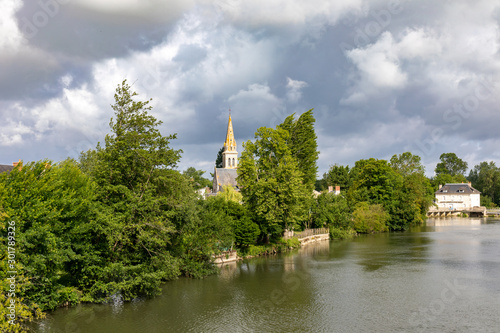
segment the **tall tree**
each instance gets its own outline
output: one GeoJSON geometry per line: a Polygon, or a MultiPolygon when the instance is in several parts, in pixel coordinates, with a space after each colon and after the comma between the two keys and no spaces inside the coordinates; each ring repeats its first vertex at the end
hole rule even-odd
{"type": "Polygon", "coordinates": [[[244,149],[239,162],[238,175],[238,181],[243,197],[244,204],[248,207],[248,211],[253,212],[262,232],[266,237],[279,238],[284,229],[293,229],[297,227],[303,214],[301,202],[306,192],[302,183],[302,175],[298,167],[298,163],[292,155],[291,149],[287,143],[290,137],[289,132],[279,127],[275,129],[262,127],[257,130],[255,137],[255,142],[248,141],[243,144],[244,149]]]}
{"type": "Polygon", "coordinates": [[[162,123],[147,112],[151,110],[148,101],[136,101],[136,94],[124,80],[117,88],[115,93],[114,116],[110,121],[111,133],[105,136],[105,147],[98,146],[95,153],[87,153],[88,160],[83,159],[81,163],[92,161],[91,166],[87,168],[98,185],[97,198],[101,205],[100,210],[101,227],[105,232],[109,246],[109,263],[98,276],[88,276],[97,282],[93,295],[106,295],[118,291],[125,300],[130,299],[142,294],[148,295],[158,293],[161,282],[179,275],[179,264],[169,253],[169,245],[176,234],[171,218],[173,213],[172,209],[193,191],[189,190],[188,180],[173,169],[179,160],[181,151],[170,148],[170,140],[176,139],[175,135],[163,136],[158,128],[162,123]]]}
{"type": "Polygon", "coordinates": [[[418,155],[414,155],[409,152],[406,152],[402,154],[391,156],[390,164],[394,171],[395,171],[403,177],[403,181],[401,191],[402,202],[404,202],[404,206],[400,211],[412,222],[423,222],[429,207],[431,206],[434,198],[433,188],[429,180],[425,175],[425,168],[421,163],[421,159],[418,155]]]}
{"type": "Polygon", "coordinates": [[[223,158],[224,146],[223,148],[222,146],[218,152],[215,163],[217,169],[218,168],[223,168],[223,158]]]}
{"type": "Polygon", "coordinates": [[[313,109],[311,109],[299,116],[299,118],[295,121],[295,114],[289,115],[279,127],[291,133],[287,142],[291,151],[292,156],[295,158],[298,164],[298,168],[302,175],[303,182],[312,193],[316,181],[317,167],[317,161],[319,154],[317,147],[317,137],[314,128],[315,119],[313,115],[313,109]]]}
{"type": "Polygon", "coordinates": [[[437,176],[441,174],[448,174],[452,176],[464,175],[467,170],[468,163],[457,157],[456,153],[443,153],[440,157],[441,162],[436,165],[435,172],[437,176]]]}

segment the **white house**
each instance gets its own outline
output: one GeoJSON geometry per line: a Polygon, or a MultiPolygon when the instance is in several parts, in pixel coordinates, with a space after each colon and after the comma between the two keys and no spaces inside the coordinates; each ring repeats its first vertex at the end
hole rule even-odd
{"type": "Polygon", "coordinates": [[[454,210],[465,210],[480,206],[480,192],[472,187],[470,181],[468,184],[462,183],[457,183],[445,184],[444,186],[440,185],[438,190],[435,193],[435,202],[439,209],[454,210]]]}

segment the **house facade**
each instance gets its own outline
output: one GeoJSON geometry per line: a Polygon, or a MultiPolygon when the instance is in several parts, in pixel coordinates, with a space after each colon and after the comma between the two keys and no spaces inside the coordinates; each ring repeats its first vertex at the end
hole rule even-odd
{"type": "Polygon", "coordinates": [[[435,203],[440,210],[468,210],[476,207],[480,207],[480,196],[481,192],[471,186],[471,183],[452,183],[450,184],[440,185],[438,190],[435,193],[435,203]]]}

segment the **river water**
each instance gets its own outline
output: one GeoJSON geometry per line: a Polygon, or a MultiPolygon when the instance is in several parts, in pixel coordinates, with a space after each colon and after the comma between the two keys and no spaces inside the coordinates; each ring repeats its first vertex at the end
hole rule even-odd
{"type": "Polygon", "coordinates": [[[58,309],[36,328],[38,332],[116,332],[120,333],[155,332],[500,332],[500,219],[443,219],[429,219],[426,225],[417,227],[408,232],[361,236],[349,241],[334,241],[312,244],[290,253],[264,258],[255,258],[223,266],[220,275],[199,280],[181,279],[166,284],[161,297],[124,304],[119,302],[109,305],[82,305],[68,309],[58,309]]]}

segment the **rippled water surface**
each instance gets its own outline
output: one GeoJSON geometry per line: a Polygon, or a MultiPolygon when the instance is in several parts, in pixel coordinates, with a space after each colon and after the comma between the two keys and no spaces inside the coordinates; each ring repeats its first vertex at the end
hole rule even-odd
{"type": "Polygon", "coordinates": [[[496,219],[429,219],[426,226],[413,228],[410,232],[362,236],[350,241],[336,241],[313,244],[294,252],[273,257],[252,259],[223,266],[220,276],[212,276],[202,280],[181,279],[165,284],[162,296],[150,300],[108,305],[82,305],[69,309],[61,309],[51,314],[38,328],[38,332],[326,332],[500,332],[500,220],[496,219]]]}

